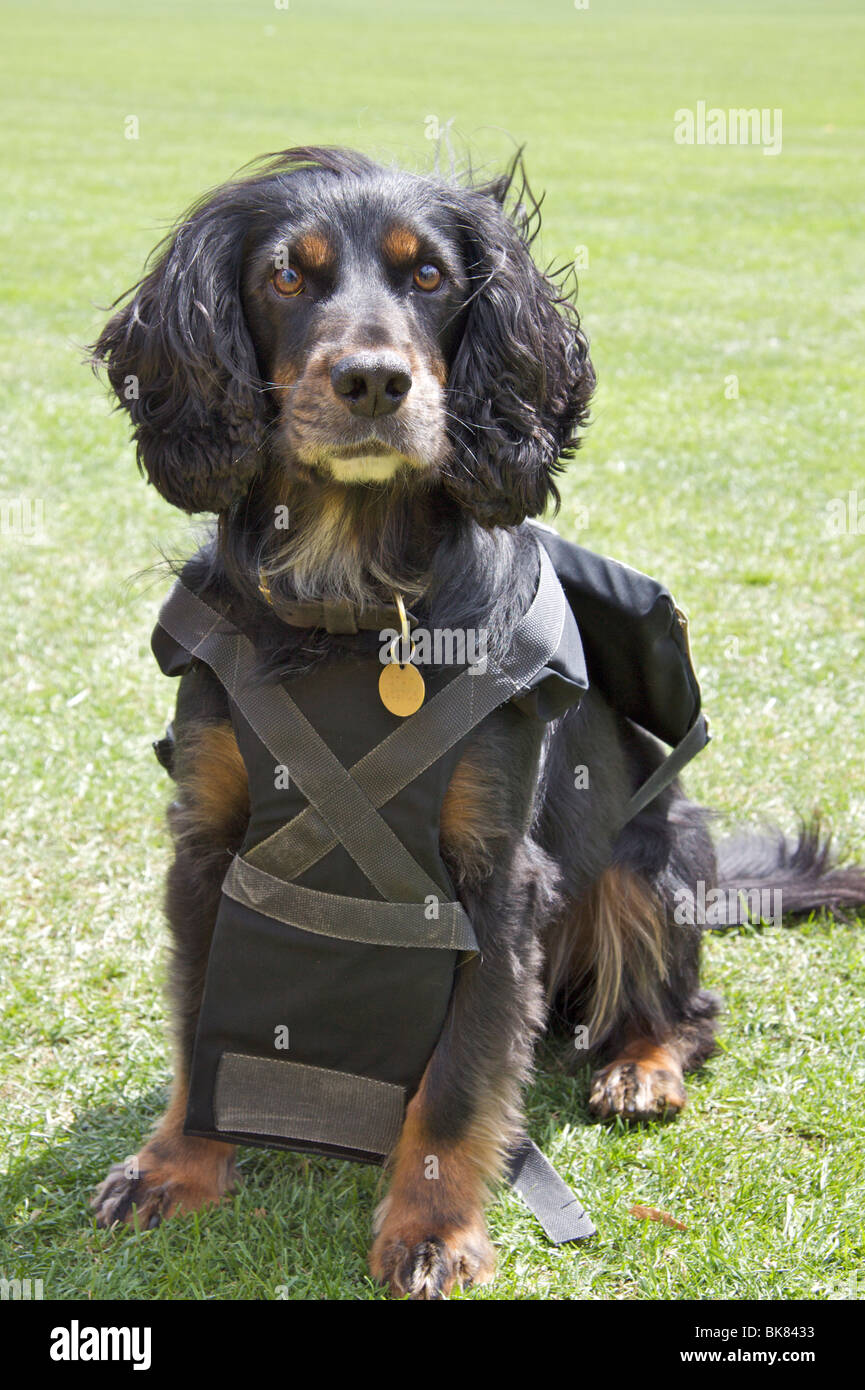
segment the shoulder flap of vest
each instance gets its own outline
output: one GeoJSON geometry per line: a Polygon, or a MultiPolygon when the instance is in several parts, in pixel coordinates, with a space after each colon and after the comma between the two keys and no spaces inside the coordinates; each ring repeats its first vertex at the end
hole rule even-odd
{"type": "Polygon", "coordinates": [[[157,622],[151,637],[151,649],[163,674],[167,676],[178,676],[184,674],[191,666],[192,660],[188,652],[157,622]]]}
{"type": "Polygon", "coordinates": [[[535,717],[546,723],[559,718],[571,707],[578,705],[583,694],[590,684],[580,631],[566,594],[562,629],[558,645],[543,667],[529,680],[521,693],[510,701],[524,713],[535,717]]]}
{"type": "Polygon", "coordinates": [[[700,688],[692,665],[687,636],[687,622],[668,590],[655,579],[612,559],[594,553],[560,536],[552,528],[532,522],[532,529],[550,556],[580,630],[590,679],[617,710],[671,746],[678,744],[697,720],[701,706],[700,688]]]}
{"type": "MultiPolygon", "coordinates": [[[[151,634],[151,649],[163,674],[172,677],[181,676],[193,666],[193,659],[187,649],[172,636],[158,621],[151,634]]],[[[186,562],[177,582],[188,587],[194,592],[199,592],[202,557],[206,554],[204,548],[186,562]]]]}

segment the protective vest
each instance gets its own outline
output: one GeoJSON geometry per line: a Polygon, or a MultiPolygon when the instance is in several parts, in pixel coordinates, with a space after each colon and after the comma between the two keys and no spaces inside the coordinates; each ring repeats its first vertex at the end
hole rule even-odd
{"type": "MultiPolygon", "coordinates": [[[[254,643],[180,581],[161,610],[152,645],[164,672],[177,675],[194,660],[205,663],[224,687],[249,780],[250,818],[245,841],[227,869],[213,935],[191,1068],[186,1133],[381,1163],[398,1141],[404,1114],[442,1031],[457,971],[479,951],[475,935],[439,852],[439,823],[443,798],[467,739],[487,714],[512,700],[527,718],[550,720],[578,701],[593,675],[627,715],[677,747],[628,807],[628,819],[669,781],[708,738],[679,609],[655,581],[533,526],[540,562],[536,592],[503,659],[424,668],[427,693],[418,711],[400,720],[378,698],[379,643],[366,654],[326,662],[282,683],[261,680],[254,643]]],[[[555,1243],[587,1236],[595,1230],[576,1198],[527,1138],[509,1156],[509,1177],[555,1243]]]]}

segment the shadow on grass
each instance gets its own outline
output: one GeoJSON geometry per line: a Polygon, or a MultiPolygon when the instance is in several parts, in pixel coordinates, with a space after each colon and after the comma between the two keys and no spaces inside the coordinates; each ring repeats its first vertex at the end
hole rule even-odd
{"type": "Polygon", "coordinates": [[[118,1225],[108,1231],[96,1227],[89,1201],[110,1166],[138,1150],[166,1105],[167,1091],[157,1086],[142,1095],[86,1109],[66,1130],[45,1138],[33,1134],[25,1152],[16,1155],[3,1179],[0,1200],[0,1277],[43,1279],[45,1298],[216,1298],[355,1297],[374,1292],[365,1267],[371,1220],[381,1178],[380,1169],[281,1151],[240,1148],[237,1193],[222,1205],[176,1216],[151,1232],[118,1225]]]}

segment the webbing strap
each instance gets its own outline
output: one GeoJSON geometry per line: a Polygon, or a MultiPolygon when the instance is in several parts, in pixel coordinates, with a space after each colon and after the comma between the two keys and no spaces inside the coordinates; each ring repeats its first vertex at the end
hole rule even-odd
{"type": "Polygon", "coordinates": [[[508,1155],[507,1179],[526,1203],[552,1243],[559,1244],[587,1238],[595,1234],[596,1228],[575,1195],[534,1143],[527,1137],[513,1148],[508,1155]]]}
{"type": "MultiPolygon", "coordinates": [[[[485,671],[470,666],[349,769],[352,778],[376,808],[382,807],[493,711],[523,689],[551,657],[560,644],[565,622],[565,598],[546,550],[539,546],[540,576],[533,601],[516,626],[508,655],[499,663],[488,659],[485,671]]],[[[281,876],[298,877],[338,843],[312,808],[308,808],[250,851],[246,858],[260,867],[272,866],[281,876]]]]}
{"type": "Polygon", "coordinates": [[[264,683],[256,676],[258,664],[254,645],[223,617],[184,586],[177,584],[160,612],[160,624],[193,656],[209,665],[278,764],[290,764],[292,778],[306,798],[385,900],[422,902],[431,895],[441,896],[442,889],[420,866],[306,718],[282,685],[264,683]]]}
{"type": "Polygon", "coordinates": [[[477,952],[478,945],[469,917],[460,903],[436,900],[435,904],[395,903],[356,898],[314,890],[266,873],[238,855],[233,860],[223,883],[223,893],[268,917],[304,930],[342,939],[399,947],[428,947],[477,952]],[[436,915],[430,919],[429,913],[434,908],[436,915]]]}
{"type": "Polygon", "coordinates": [[[218,1064],[213,1103],[216,1127],[220,1132],[278,1137],[354,1150],[377,1160],[390,1152],[398,1139],[404,1120],[405,1094],[404,1087],[331,1069],[224,1051],[218,1064]]]}
{"type": "Polygon", "coordinates": [[[627,804],[622,824],[624,826],[669,785],[686,765],[710,740],[708,721],[701,713],[686,735],[640,787],[627,804]]]}

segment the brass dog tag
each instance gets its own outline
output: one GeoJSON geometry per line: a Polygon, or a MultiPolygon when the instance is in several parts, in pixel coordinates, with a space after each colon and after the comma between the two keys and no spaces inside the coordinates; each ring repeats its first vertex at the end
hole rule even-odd
{"type": "Polygon", "coordinates": [[[388,711],[399,717],[406,717],[415,713],[422,706],[425,696],[425,686],[423,678],[417,667],[410,663],[402,665],[396,662],[389,662],[382,670],[379,679],[379,693],[383,704],[388,711]]]}
{"type": "Polygon", "coordinates": [[[379,677],[379,693],[383,704],[388,711],[399,717],[408,717],[419,710],[425,698],[425,684],[419,669],[410,662],[417,646],[411,639],[408,619],[402,595],[394,590],[394,597],[400,618],[401,632],[391,644],[388,655],[388,661],[379,677]],[[396,656],[398,644],[402,655],[408,650],[409,660],[400,664],[396,656]]]}

